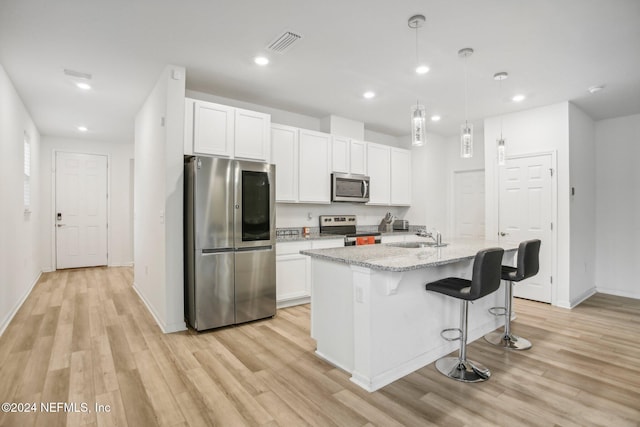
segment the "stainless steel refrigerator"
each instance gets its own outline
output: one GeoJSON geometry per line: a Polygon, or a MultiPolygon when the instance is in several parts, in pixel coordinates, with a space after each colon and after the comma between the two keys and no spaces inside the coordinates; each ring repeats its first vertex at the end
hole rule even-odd
{"type": "Polygon", "coordinates": [[[201,156],[185,158],[185,315],[188,325],[198,331],[275,316],[276,311],[275,234],[275,166],[258,162],[240,161],[201,156]]]}

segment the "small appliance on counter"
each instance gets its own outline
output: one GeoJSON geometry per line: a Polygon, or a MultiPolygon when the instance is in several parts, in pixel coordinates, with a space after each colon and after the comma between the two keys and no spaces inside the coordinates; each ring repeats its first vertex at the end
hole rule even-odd
{"type": "Polygon", "coordinates": [[[381,244],[381,235],[377,232],[362,232],[358,233],[356,230],[356,215],[348,215],[332,216],[322,215],[319,216],[320,228],[320,234],[345,235],[345,246],[353,246],[369,244],[381,244]]]}
{"type": "Polygon", "coordinates": [[[396,231],[408,231],[409,229],[409,222],[406,220],[396,219],[393,223],[393,230],[396,231]]]}

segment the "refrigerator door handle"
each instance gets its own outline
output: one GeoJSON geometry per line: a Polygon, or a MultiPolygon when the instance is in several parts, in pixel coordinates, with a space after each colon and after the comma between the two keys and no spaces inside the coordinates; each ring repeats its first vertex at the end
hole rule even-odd
{"type": "Polygon", "coordinates": [[[267,245],[269,246],[260,246],[248,247],[236,248],[236,252],[241,252],[258,251],[263,250],[261,251],[268,250],[272,250],[274,246],[270,245],[267,245]]]}
{"type": "Polygon", "coordinates": [[[233,248],[229,248],[231,247],[227,248],[222,248],[208,249],[204,249],[201,251],[203,255],[204,254],[218,253],[227,252],[233,251],[233,248]]]}

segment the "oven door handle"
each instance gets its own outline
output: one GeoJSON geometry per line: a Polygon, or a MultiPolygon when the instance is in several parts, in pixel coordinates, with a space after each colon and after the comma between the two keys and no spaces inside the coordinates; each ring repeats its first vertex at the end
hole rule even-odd
{"type": "Polygon", "coordinates": [[[366,180],[362,180],[363,187],[362,185],[363,191],[362,196],[364,199],[367,195],[368,191],[368,185],[366,180]]]}

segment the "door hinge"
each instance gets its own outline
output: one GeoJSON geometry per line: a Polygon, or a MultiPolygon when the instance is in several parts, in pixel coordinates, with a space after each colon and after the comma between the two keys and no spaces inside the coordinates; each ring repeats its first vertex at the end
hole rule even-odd
{"type": "Polygon", "coordinates": [[[553,177],[554,173],[554,169],[552,168],[549,169],[550,173],[550,176],[553,177]]]}
{"type": "Polygon", "coordinates": [[[553,224],[551,221],[550,226],[550,228],[553,232],[554,227],[553,229],[553,224]]]}
{"type": "Polygon", "coordinates": [[[550,283],[553,284],[553,278],[554,277],[550,276],[550,283]]]}

